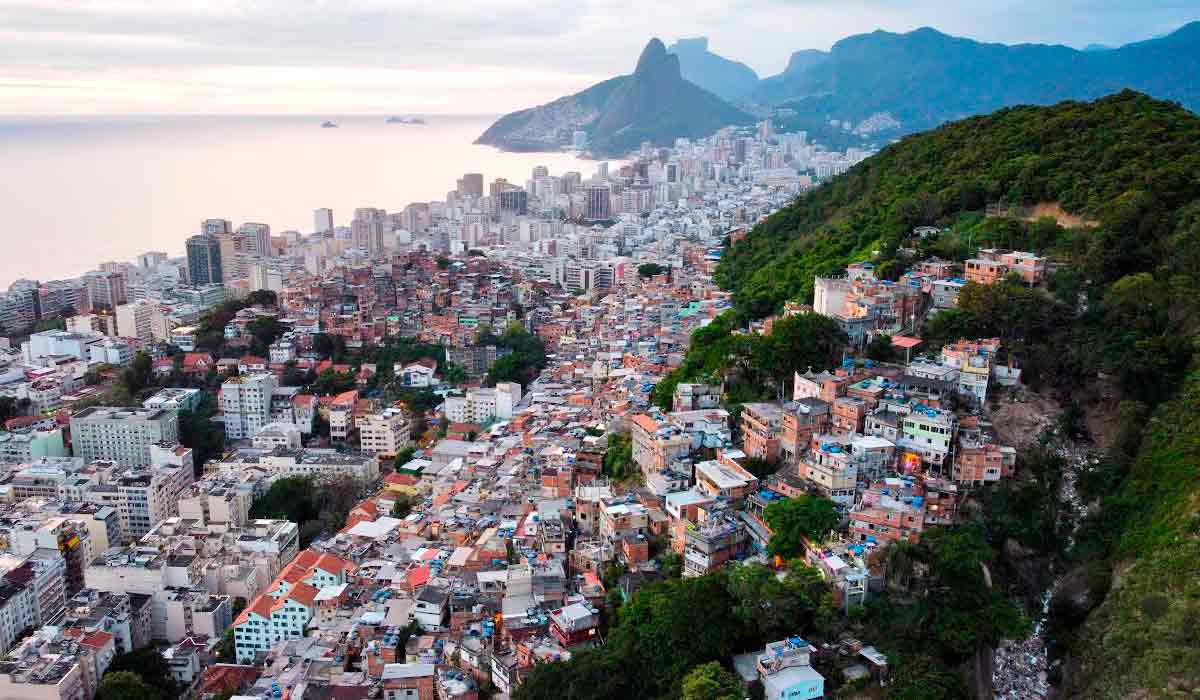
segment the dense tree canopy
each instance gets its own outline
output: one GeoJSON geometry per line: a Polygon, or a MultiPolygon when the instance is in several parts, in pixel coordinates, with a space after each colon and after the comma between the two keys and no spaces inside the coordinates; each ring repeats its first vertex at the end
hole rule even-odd
{"type": "Polygon", "coordinates": [[[771,503],[765,510],[765,518],[773,533],[768,546],[770,554],[788,558],[796,557],[803,552],[803,539],[809,539],[821,543],[840,522],[840,517],[833,501],[819,496],[803,495],[771,503]]]}
{"type": "Polygon", "coordinates": [[[718,662],[710,662],[697,666],[683,679],[681,700],[742,700],[742,690],[740,682],[731,672],[727,670],[718,662]]]}

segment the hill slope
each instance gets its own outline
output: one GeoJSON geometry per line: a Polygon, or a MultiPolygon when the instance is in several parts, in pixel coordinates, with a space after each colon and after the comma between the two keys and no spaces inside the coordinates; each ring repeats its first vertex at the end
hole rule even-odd
{"type": "Polygon", "coordinates": [[[790,71],[762,82],[751,97],[760,103],[789,106],[802,114],[856,121],[884,111],[898,119],[905,134],[933,127],[941,123],[1017,104],[1049,104],[1068,99],[1093,99],[1128,87],[1196,109],[1200,108],[1200,84],[1194,77],[1200,73],[1200,22],[1193,22],[1167,36],[1103,51],[1080,51],[1068,47],[1032,44],[1009,45],[986,43],[947,35],[927,27],[903,34],[880,31],[848,37],[834,44],[826,59],[799,71],[790,71]]]}
{"type": "MultiPolygon", "coordinates": [[[[1056,593],[1051,618],[1051,651],[1064,662],[1056,672],[1064,698],[1190,697],[1200,686],[1200,588],[1200,369],[1200,342],[1200,118],[1176,105],[1127,91],[1089,103],[1067,102],[1049,107],[1013,107],[905,138],[770,217],[725,255],[717,271],[718,282],[734,291],[736,310],[743,318],[766,315],[786,299],[810,297],[813,274],[838,274],[847,262],[875,257],[878,273],[895,277],[908,262],[896,247],[916,244],[919,258],[934,252],[961,258],[976,247],[994,245],[1049,252],[1062,265],[1043,290],[1017,284],[966,285],[956,307],[927,320],[920,334],[931,345],[961,337],[999,337],[1024,366],[1023,379],[1086,413],[1110,411],[1119,404],[1120,423],[1101,458],[1081,466],[1076,490],[1088,508],[1073,544],[1062,552],[1074,583],[1056,593]],[[1077,229],[981,214],[985,204],[1001,201],[1017,204],[1053,203],[1092,222],[1077,229]],[[907,232],[924,223],[952,228],[931,241],[910,242],[907,232]],[[1089,401],[1099,384],[1108,387],[1104,401],[1089,401]]],[[[693,365],[711,343],[694,343],[682,367],[693,365]]]]}
{"type": "Polygon", "coordinates": [[[653,39],[645,47],[632,74],[607,80],[580,92],[537,107],[508,114],[489,127],[475,142],[515,150],[553,150],[569,143],[573,130],[587,131],[592,152],[599,155],[622,155],[647,140],[656,145],[669,145],[676,137],[705,137],[727,125],[753,123],[754,118],[683,78],[678,57],[668,53],[661,40],[653,39]]]}
{"type": "Polygon", "coordinates": [[[1078,257],[1095,268],[1098,279],[1111,281],[1125,272],[1150,267],[1172,229],[1174,212],[1195,197],[1200,159],[1200,118],[1176,106],[1128,91],[1090,103],[1068,102],[1050,107],[1016,107],[950,124],[933,131],[906,137],[821,187],[801,197],[763,222],[724,256],[716,271],[717,282],[731,291],[740,310],[754,317],[766,316],[785,300],[811,298],[813,274],[832,274],[851,261],[868,257],[876,249],[886,264],[914,226],[951,221],[960,214],[1002,200],[1017,203],[1058,202],[1066,212],[1098,218],[1107,225],[1076,241],[1078,257]],[[1138,225],[1124,218],[1157,208],[1172,216],[1155,215],[1138,225]]]}
{"type": "Polygon", "coordinates": [[[741,99],[757,87],[759,79],[755,71],[746,64],[728,59],[709,51],[707,37],[678,39],[667,51],[679,57],[682,75],[684,79],[697,85],[730,102],[741,99]]]}

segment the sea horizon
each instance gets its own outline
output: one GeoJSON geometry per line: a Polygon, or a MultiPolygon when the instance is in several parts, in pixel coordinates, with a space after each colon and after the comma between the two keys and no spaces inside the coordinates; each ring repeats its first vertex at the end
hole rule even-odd
{"type": "Polygon", "coordinates": [[[274,233],[290,230],[310,233],[315,208],[333,207],[336,224],[346,225],[357,207],[380,207],[394,212],[413,202],[443,200],[464,172],[482,172],[488,182],[500,176],[523,185],[535,165],[546,165],[555,174],[574,169],[589,177],[599,162],[570,152],[511,152],[473,143],[496,116],[463,114],[447,115],[398,112],[373,114],[243,114],[0,115],[0,175],[8,185],[0,194],[0,208],[9,218],[4,241],[11,253],[0,265],[0,290],[18,279],[52,280],[76,277],[108,261],[128,261],[152,249],[182,256],[186,238],[198,232],[202,219],[227,218],[236,226],[246,221],[267,222],[274,233]],[[390,116],[427,118],[425,125],[387,124],[390,116]],[[326,119],[339,124],[339,129],[320,128],[326,119]]]}

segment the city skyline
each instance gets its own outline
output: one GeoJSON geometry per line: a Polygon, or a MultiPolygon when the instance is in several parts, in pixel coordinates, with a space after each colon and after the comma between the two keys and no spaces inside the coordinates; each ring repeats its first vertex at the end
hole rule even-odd
{"type": "Polygon", "coordinates": [[[781,72],[793,50],[826,48],[845,36],[882,29],[901,33],[925,26],[982,41],[1009,43],[1060,43],[1079,48],[1092,44],[1118,45],[1164,34],[1195,18],[1195,9],[1182,2],[1086,3],[1051,11],[1033,2],[962,3],[951,9],[920,1],[898,8],[874,1],[845,4],[767,0],[732,7],[707,0],[680,6],[637,7],[625,2],[601,1],[569,5],[536,1],[518,15],[490,0],[441,6],[360,1],[332,8],[315,3],[198,4],[187,2],[92,2],[53,6],[22,0],[0,1],[0,115],[69,114],[165,114],[382,113],[475,114],[500,112],[543,101],[631,69],[631,58],[651,35],[667,41],[704,34],[715,52],[750,65],[763,77],[781,72]],[[530,58],[557,55],[570,59],[550,62],[530,58]],[[414,41],[411,28],[422,27],[414,41]]]}

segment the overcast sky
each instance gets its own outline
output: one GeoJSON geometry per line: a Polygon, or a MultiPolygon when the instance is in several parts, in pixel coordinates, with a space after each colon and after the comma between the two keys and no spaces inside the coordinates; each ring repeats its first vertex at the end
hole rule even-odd
{"type": "Polygon", "coordinates": [[[748,63],[764,77],[782,70],[791,51],[803,48],[827,49],[843,36],[880,29],[904,32],[923,25],[983,41],[1118,45],[1166,33],[1200,16],[1196,0],[1000,0],[960,2],[945,0],[545,0],[0,0],[0,114],[123,113],[496,113],[540,103],[631,69],[647,39],[708,35],[711,51],[748,63]]]}

